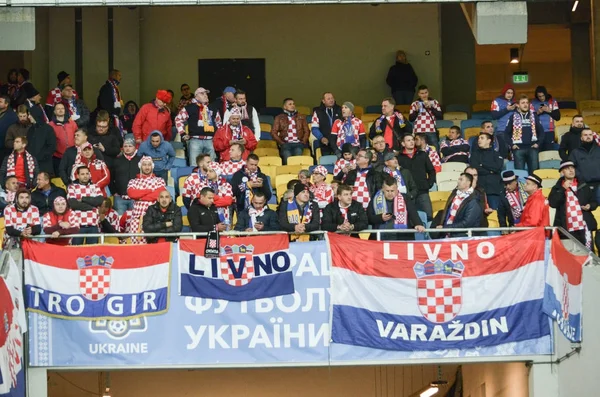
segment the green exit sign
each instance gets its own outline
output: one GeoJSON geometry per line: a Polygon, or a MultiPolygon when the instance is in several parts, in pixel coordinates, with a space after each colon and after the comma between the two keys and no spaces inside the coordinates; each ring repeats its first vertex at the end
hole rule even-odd
{"type": "Polygon", "coordinates": [[[528,78],[528,73],[526,72],[520,72],[516,73],[513,73],[513,83],[516,84],[523,84],[528,83],[529,79],[528,78]]]}

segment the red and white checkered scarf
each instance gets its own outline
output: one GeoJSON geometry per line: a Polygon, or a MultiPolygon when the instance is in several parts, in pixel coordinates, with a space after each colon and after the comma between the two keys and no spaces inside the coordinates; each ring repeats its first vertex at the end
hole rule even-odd
{"type": "MultiPolygon", "coordinates": [[[[25,162],[27,163],[27,170],[28,174],[25,180],[32,180],[35,176],[35,162],[33,157],[26,150],[23,153],[25,162]]],[[[7,169],[6,176],[16,176],[16,157],[18,154],[14,152],[10,154],[7,160],[7,169]]]]}
{"type": "Polygon", "coordinates": [[[590,250],[592,246],[591,232],[588,229],[583,217],[583,211],[576,195],[578,184],[577,179],[574,179],[570,188],[565,189],[566,201],[566,225],[568,231],[578,231],[585,230],[586,246],[590,250]]]}
{"type": "Polygon", "coordinates": [[[471,195],[473,191],[473,188],[469,188],[469,189],[463,192],[457,190],[457,192],[454,198],[450,207],[450,213],[446,224],[449,225],[453,224],[456,215],[459,208],[463,201],[471,195]]]}
{"type": "Polygon", "coordinates": [[[519,220],[522,214],[523,208],[523,204],[519,197],[518,189],[513,192],[506,192],[506,198],[509,203],[515,224],[519,220]]]}
{"type": "MultiPolygon", "coordinates": [[[[523,126],[522,126],[524,116],[518,111],[513,114],[513,128],[512,135],[513,143],[522,143],[523,126]]],[[[529,111],[525,117],[530,118],[532,137],[531,138],[531,142],[537,142],[537,138],[536,125],[535,115],[533,112],[529,111]]]]}

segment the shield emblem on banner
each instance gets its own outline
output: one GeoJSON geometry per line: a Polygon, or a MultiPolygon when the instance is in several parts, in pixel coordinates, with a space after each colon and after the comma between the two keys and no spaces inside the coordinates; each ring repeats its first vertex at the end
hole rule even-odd
{"type": "Polygon", "coordinates": [[[220,263],[221,276],[230,286],[238,287],[246,285],[251,281],[255,274],[253,265],[252,254],[248,253],[236,253],[231,255],[221,256],[220,263]]]}
{"type": "Polygon", "coordinates": [[[435,323],[444,323],[452,320],[459,314],[462,304],[462,295],[461,278],[457,277],[452,277],[435,276],[422,278],[417,280],[417,295],[419,310],[428,321],[435,323]]]}
{"type": "Polygon", "coordinates": [[[101,266],[90,266],[79,269],[79,284],[82,295],[87,299],[93,301],[99,301],[106,297],[109,291],[111,276],[111,270],[109,267],[101,266]]]}

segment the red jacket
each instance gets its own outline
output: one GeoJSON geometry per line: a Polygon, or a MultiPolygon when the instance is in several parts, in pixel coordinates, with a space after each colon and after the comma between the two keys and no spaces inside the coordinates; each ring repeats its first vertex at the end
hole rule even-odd
{"type": "MultiPolygon", "coordinates": [[[[231,145],[230,142],[233,138],[233,133],[228,123],[217,130],[213,140],[213,144],[215,151],[219,153],[221,162],[230,160],[229,150],[231,145]]],[[[245,150],[242,156],[243,160],[247,160],[248,155],[257,147],[257,142],[254,133],[246,126],[242,126],[242,138],[246,140],[245,150]]]]}
{"type": "MultiPolygon", "coordinates": [[[[81,163],[87,166],[90,170],[92,183],[96,184],[101,190],[104,196],[107,197],[106,188],[109,184],[111,180],[110,172],[107,164],[103,161],[96,158],[95,153],[90,160],[82,156],[81,163]]],[[[75,173],[76,169],[81,165],[79,164],[74,164],[72,171],[72,180],[75,180],[75,173]]]]}
{"type": "Polygon", "coordinates": [[[522,213],[520,223],[516,224],[515,227],[535,227],[544,226],[542,227],[550,226],[549,211],[549,205],[540,188],[527,199],[526,204],[522,213]]]}
{"type": "Polygon", "coordinates": [[[49,124],[53,129],[56,137],[56,149],[53,156],[58,158],[62,158],[64,153],[68,147],[75,146],[74,135],[78,127],[75,121],[69,119],[65,124],[57,123],[56,120],[52,120],[49,124]]]}
{"type": "Polygon", "coordinates": [[[157,130],[163,134],[165,141],[170,141],[172,136],[172,124],[170,112],[166,106],[161,110],[156,107],[153,101],[142,106],[136,116],[132,128],[134,136],[136,141],[145,141],[150,135],[152,131],[157,130]]]}

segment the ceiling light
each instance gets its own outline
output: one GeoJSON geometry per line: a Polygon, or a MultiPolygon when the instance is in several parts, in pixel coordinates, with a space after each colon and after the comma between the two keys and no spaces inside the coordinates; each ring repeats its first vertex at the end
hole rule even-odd
{"type": "Polygon", "coordinates": [[[575,12],[578,6],[579,2],[579,0],[576,0],[573,5],[572,10],[572,12],[575,12]]]}
{"type": "Polygon", "coordinates": [[[519,63],[519,49],[517,48],[511,48],[510,51],[510,63],[515,64],[519,63]]]}
{"type": "Polygon", "coordinates": [[[430,397],[437,393],[439,390],[440,389],[436,386],[430,386],[429,388],[420,393],[420,397],[430,397]]]}

